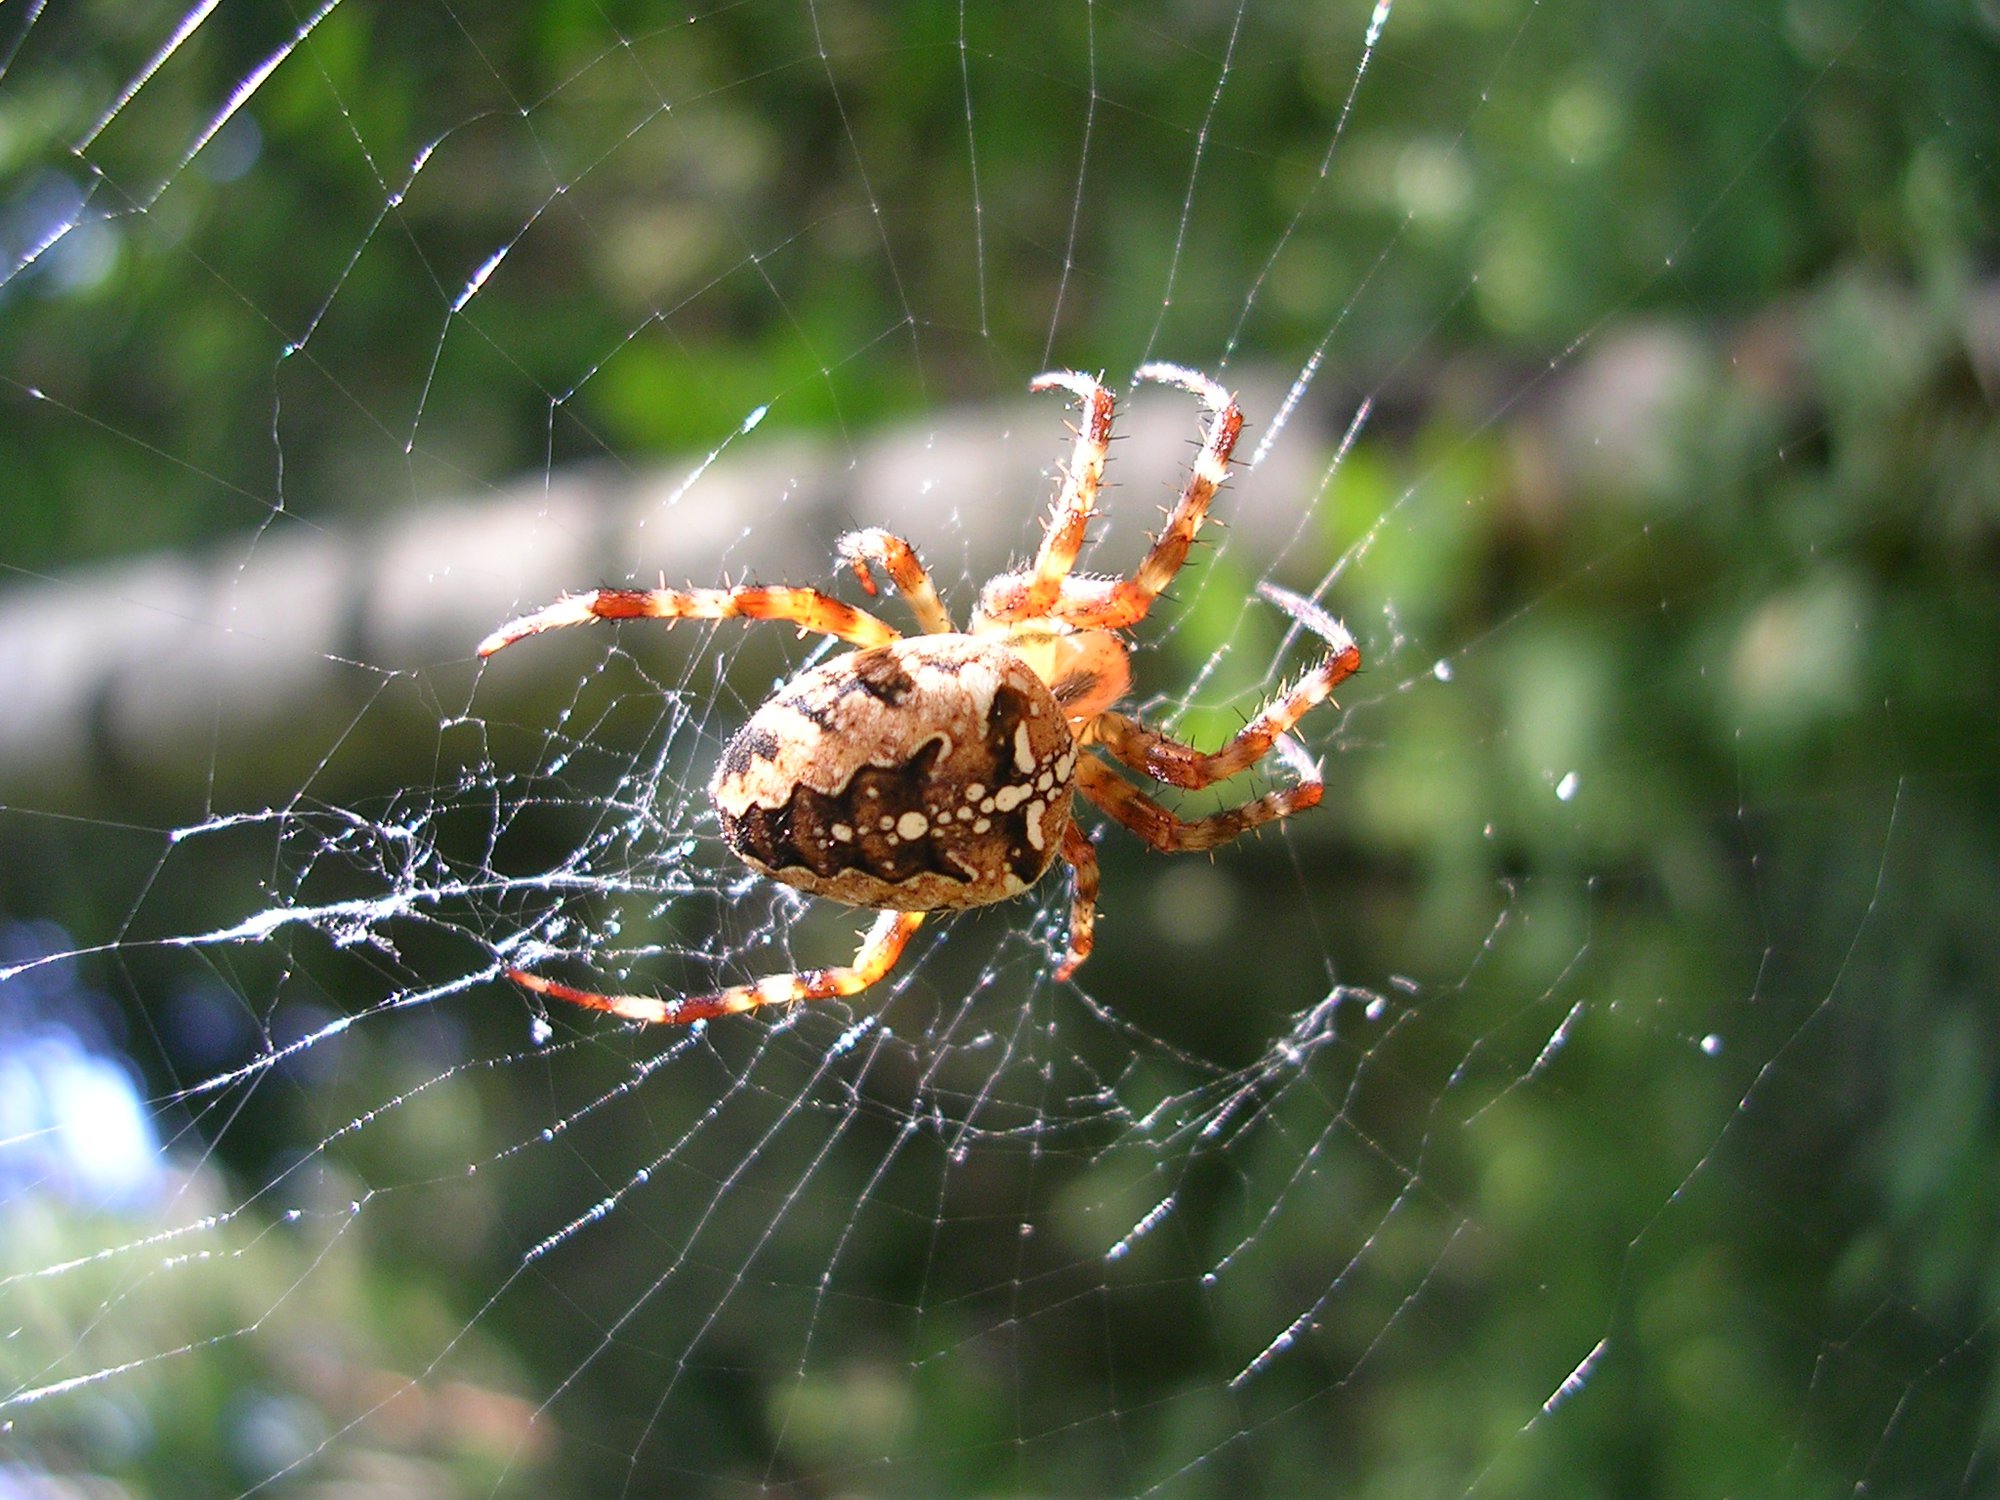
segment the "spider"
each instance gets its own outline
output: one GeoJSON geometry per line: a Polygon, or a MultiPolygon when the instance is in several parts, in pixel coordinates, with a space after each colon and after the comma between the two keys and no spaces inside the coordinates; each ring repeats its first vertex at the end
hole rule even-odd
{"type": "Polygon", "coordinates": [[[860,648],[805,671],[780,687],[727,744],[710,787],[726,846],[758,872],[817,896],[881,911],[851,964],[771,976],[695,998],[597,994],[510,967],[506,977],[534,993],[647,1023],[686,1024],[771,1005],[855,995],[890,971],[927,912],[982,906],[1027,892],[1059,857],[1072,871],[1072,906],[1059,978],[1070,977],[1092,949],[1099,872],[1093,846],[1072,813],[1080,798],[1161,852],[1211,849],[1251,829],[1317,805],[1324,791],[1320,769],[1286,732],[1361,664],[1352,635],[1310,602],[1265,584],[1262,592],[1329,644],[1328,654],[1216,751],[1200,751],[1113,709],[1130,685],[1129,649],[1119,633],[1139,624],[1186,561],[1244,422],[1234,397],[1210,376],[1172,364],[1146,364],[1134,379],[1169,384],[1195,395],[1208,415],[1200,450],[1166,525],[1129,578],[1073,574],[1105,468],[1115,399],[1097,378],[1068,370],[1039,375],[1029,389],[1068,391],[1081,410],[1074,450],[1032,566],[987,581],[967,632],[958,632],[909,543],[878,528],[841,537],[836,552],[872,598],[878,569],[894,583],[925,633],[908,639],[877,616],[807,587],[603,589],[570,596],[499,627],[476,648],[483,659],[530,635],[598,620],[782,620],[860,648]],[[1173,788],[1198,789],[1240,773],[1276,750],[1296,777],[1291,785],[1207,817],[1181,819],[1085,750],[1092,749],[1173,788]]]}

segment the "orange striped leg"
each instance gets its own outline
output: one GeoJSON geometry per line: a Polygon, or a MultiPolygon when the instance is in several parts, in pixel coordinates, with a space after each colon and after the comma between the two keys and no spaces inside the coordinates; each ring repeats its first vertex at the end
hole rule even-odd
{"type": "Polygon", "coordinates": [[[679,1026],[743,1012],[770,1004],[785,1004],[854,995],[874,984],[891,970],[925,915],[920,912],[884,911],[862,942],[852,965],[771,976],[748,985],[732,987],[709,996],[670,1000],[638,995],[607,995],[577,989],[515,969],[507,969],[506,977],[534,993],[641,1022],[679,1026]]]}
{"type": "Polygon", "coordinates": [[[681,620],[717,620],[735,618],[790,621],[803,632],[815,631],[869,648],[899,639],[900,633],[874,616],[810,588],[741,586],[728,589],[603,589],[563,597],[544,609],[506,623],[479,643],[477,653],[484,658],[528,636],[598,620],[648,619],[681,620]]]}
{"type": "Polygon", "coordinates": [[[1338,636],[1328,638],[1335,649],[1288,690],[1278,695],[1227,744],[1215,752],[1200,751],[1118,712],[1101,713],[1092,723],[1091,735],[1122,763],[1154,779],[1182,788],[1198,789],[1241,772],[1262,759],[1274,745],[1306,712],[1328,698],[1334,688],[1360,667],[1360,651],[1343,627],[1328,619],[1338,636]]]}
{"type": "Polygon", "coordinates": [[[1124,579],[1081,579],[1061,577],[1059,590],[1042,607],[1033,607],[1041,580],[1040,572],[1021,571],[992,579],[981,596],[980,614],[995,620],[1011,620],[1042,613],[1083,629],[1125,629],[1141,620],[1184,564],[1214,496],[1226,476],[1228,463],[1243,423],[1242,413],[1225,387],[1199,372],[1169,364],[1149,364],[1136,372],[1135,379],[1175,385],[1196,395],[1213,415],[1193,467],[1167,523],[1131,578],[1124,579]]]}
{"type": "Polygon", "coordinates": [[[1104,764],[1086,755],[1078,759],[1075,773],[1077,790],[1104,812],[1160,852],[1177,852],[1215,848],[1258,826],[1316,806],[1323,796],[1323,783],[1316,768],[1307,763],[1297,766],[1303,778],[1297,784],[1241,805],[1194,821],[1181,819],[1131,785],[1104,764]]]}
{"type": "Polygon", "coordinates": [[[975,621],[984,619],[1011,623],[1038,614],[1081,629],[1123,629],[1142,619],[1152,600],[1139,601],[1133,581],[1122,578],[1070,577],[1063,580],[1056,598],[1042,611],[1031,611],[1026,603],[1034,581],[1034,573],[1024,570],[991,578],[983,588],[975,621]]]}
{"type": "Polygon", "coordinates": [[[1184,563],[1215,493],[1226,478],[1228,464],[1244,420],[1232,395],[1216,381],[1198,372],[1171,364],[1157,363],[1144,366],[1134,374],[1136,380],[1172,384],[1197,396],[1213,417],[1174,511],[1132,580],[1143,601],[1141,612],[1164,590],[1184,563]]]}
{"type": "Polygon", "coordinates": [[[932,634],[951,634],[956,629],[912,547],[905,540],[877,527],[844,534],[837,543],[838,556],[850,566],[864,589],[873,597],[878,590],[870,569],[870,563],[884,570],[909,603],[923,630],[932,634]]]}
{"type": "Polygon", "coordinates": [[[1072,821],[1065,832],[1060,854],[1072,870],[1072,906],[1067,938],[1067,951],[1055,974],[1058,980],[1068,979],[1089,955],[1093,948],[1096,901],[1100,885],[1098,864],[1093,845],[1080,827],[1072,821]]]}
{"type": "Polygon", "coordinates": [[[1073,568],[1083,544],[1105,468],[1114,414],[1114,395],[1095,378],[1073,371],[1052,371],[1035,377],[1028,388],[1035,393],[1058,388],[1069,392],[1078,400],[1080,415],[1075,444],[1062,487],[1046,522],[1042,544],[1031,574],[1010,618],[1046,613],[1073,568]]]}

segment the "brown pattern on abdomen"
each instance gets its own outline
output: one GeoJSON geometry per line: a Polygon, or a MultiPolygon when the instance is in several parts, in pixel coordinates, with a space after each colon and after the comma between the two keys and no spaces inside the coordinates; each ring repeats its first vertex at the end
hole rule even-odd
{"type": "Polygon", "coordinates": [[[1038,880],[1056,857],[1069,812],[1076,748],[1062,709],[1026,662],[997,646],[957,637],[926,637],[854,653],[806,672],[775,694],[725,747],[711,790],[727,845],[751,866],[800,889],[856,904],[915,910],[978,905],[1014,894],[1038,880]]]}
{"type": "Polygon", "coordinates": [[[986,720],[985,747],[990,779],[984,782],[989,794],[967,809],[976,814],[970,825],[976,827],[983,818],[991,826],[976,837],[989,848],[998,848],[1015,877],[1030,884],[1045,870],[1050,860],[1045,848],[1038,848],[1030,838],[1029,819],[1042,813],[1047,799],[1028,796],[1009,807],[998,806],[1017,785],[1031,782],[1038,769],[1025,737],[1030,704],[1026,696],[1007,686],[996,690],[986,720]]]}
{"type": "MultiPolygon", "coordinates": [[[[962,755],[956,765],[971,774],[940,777],[937,767],[947,741],[934,737],[900,767],[860,767],[841,790],[828,794],[800,784],[782,806],[770,809],[752,802],[739,815],[721,810],[723,839],[737,855],[783,879],[788,871],[805,871],[822,880],[854,870],[894,886],[929,873],[969,886],[982,870],[1007,871],[1024,886],[1044,873],[1053,856],[1041,826],[1050,803],[1066,792],[1066,777],[1044,776],[1051,769],[1032,756],[1026,727],[1032,705],[1025,695],[1003,686],[994,693],[977,755],[962,755]]],[[[733,773],[773,751],[769,736],[748,726],[725,747],[722,766],[733,773]]]]}
{"type": "Polygon", "coordinates": [[[855,869],[893,885],[927,872],[970,884],[975,872],[947,856],[947,839],[934,838],[935,765],[945,743],[935,738],[900,768],[863,767],[839,793],[828,795],[800,785],[785,806],[770,810],[752,803],[739,817],[722,812],[723,839],[737,854],[775,872],[803,868],[822,878],[855,869]]]}

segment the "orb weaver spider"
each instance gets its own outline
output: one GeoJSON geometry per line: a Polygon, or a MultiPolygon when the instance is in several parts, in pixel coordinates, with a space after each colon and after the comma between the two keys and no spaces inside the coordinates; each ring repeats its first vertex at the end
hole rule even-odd
{"type": "Polygon", "coordinates": [[[477,647],[483,659],[531,635],[599,620],[782,620],[859,648],[801,673],[779,688],[727,744],[709,789],[727,847],[756,871],[820,897],[881,911],[850,965],[795,971],[685,999],[593,993],[511,967],[506,976],[531,992],[646,1023],[685,1024],[774,1004],[855,995],[888,974],[926,914],[1004,901],[1030,889],[1059,857],[1072,871],[1072,907],[1059,978],[1068,978],[1091,952],[1099,876],[1094,847],[1072,815],[1080,798],[1164,853],[1208,849],[1320,802],[1321,770],[1286,732],[1360,666],[1360,651],[1348,631],[1311,602],[1266,584],[1260,591],[1328,644],[1327,654],[1216,751],[1197,750],[1114,709],[1132,680],[1124,632],[1142,621],[1185,562],[1227,468],[1244,420],[1233,395],[1196,370],[1156,362],[1134,376],[1191,392],[1208,414],[1200,450],[1165,526],[1130,577],[1094,577],[1074,573],[1105,470],[1115,399],[1099,379],[1069,370],[1036,376],[1029,389],[1068,391],[1081,410],[1074,450],[1033,564],[987,581],[967,631],[959,632],[909,543],[872,527],[841,537],[837,552],[872,598],[879,569],[898,589],[924,633],[909,639],[871,613],[807,587],[604,589],[568,596],[498,628],[477,647]],[[1155,782],[1195,790],[1238,774],[1276,751],[1294,774],[1293,784],[1208,816],[1183,820],[1086,751],[1095,749],[1155,782]]]}

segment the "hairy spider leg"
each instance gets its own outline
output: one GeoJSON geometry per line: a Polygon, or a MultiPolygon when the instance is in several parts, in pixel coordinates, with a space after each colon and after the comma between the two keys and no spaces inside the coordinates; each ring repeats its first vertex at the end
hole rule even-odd
{"type": "Polygon", "coordinates": [[[991,580],[981,596],[981,613],[995,620],[1009,621],[1042,614],[1080,629],[1125,629],[1141,621],[1184,564],[1214,496],[1226,477],[1229,461],[1243,424],[1243,416],[1232,395],[1212,378],[1182,366],[1154,363],[1137,370],[1134,379],[1174,385],[1195,395],[1212,416],[1183,489],[1164,526],[1131,578],[1062,578],[1054,598],[1041,608],[1030,607],[1039,572],[1018,571],[991,580]]]}
{"type": "Polygon", "coordinates": [[[1228,465],[1244,419],[1232,395],[1216,381],[1189,368],[1156,362],[1139,368],[1134,380],[1170,384],[1194,394],[1213,416],[1173,512],[1131,581],[1128,607],[1134,610],[1132,623],[1142,618],[1184,564],[1214,496],[1227,475],[1228,465]]]}
{"type": "Polygon", "coordinates": [[[1175,852],[1211,849],[1261,825],[1313,807],[1323,799],[1323,781],[1317,768],[1300,756],[1295,766],[1302,778],[1297,784],[1265,795],[1250,802],[1196,820],[1181,819],[1130,784],[1103,763],[1085,755],[1078,760],[1074,774],[1077,792],[1159,852],[1175,852]]]}
{"type": "Polygon", "coordinates": [[[1061,388],[1077,398],[1080,416],[1073,453],[1065,472],[1063,484],[1045,525],[1042,543],[1023,594],[1009,612],[1010,618],[1043,614],[1057,598],[1080,553],[1103,477],[1112,432],[1114,395],[1095,378],[1075,371],[1052,371],[1037,376],[1028,385],[1032,393],[1061,388]]]}
{"type": "Polygon", "coordinates": [[[1284,734],[1306,713],[1330,696],[1333,689],[1361,666],[1360,650],[1347,630],[1308,602],[1266,584],[1263,590],[1328,642],[1333,649],[1290,688],[1279,693],[1227,744],[1213,752],[1203,752],[1121,713],[1109,711],[1097,715],[1088,733],[1120,762],[1156,780],[1186,789],[1198,789],[1239,773],[1264,758],[1284,734]]]}
{"type": "Polygon", "coordinates": [[[1091,953],[1094,943],[1096,903],[1100,887],[1099,867],[1094,848],[1088,836],[1072,818],[1065,830],[1059,854],[1072,871],[1072,903],[1066,942],[1066,954],[1054,974],[1058,980],[1068,979],[1091,953]]]}
{"type": "Polygon", "coordinates": [[[479,643],[476,654],[485,658],[526,637],[598,620],[661,619],[668,621],[730,619],[781,620],[795,623],[802,632],[818,632],[865,647],[882,645],[901,638],[900,633],[879,618],[811,588],[744,586],[727,589],[603,589],[563,597],[541,610],[504,624],[479,643]]]}
{"type": "Polygon", "coordinates": [[[683,1025],[748,1011],[770,1004],[785,1004],[853,995],[875,984],[893,968],[925,914],[921,912],[882,911],[861,943],[852,964],[771,976],[747,985],[735,986],[708,996],[670,1000],[640,995],[607,995],[575,988],[516,969],[508,969],[505,976],[531,992],[643,1023],[683,1025]]]}
{"type": "Polygon", "coordinates": [[[862,587],[873,597],[878,590],[870,569],[870,563],[882,569],[905,597],[924,632],[932,634],[953,634],[956,628],[913,548],[903,539],[881,528],[866,528],[842,535],[837,542],[837,556],[851,567],[862,587]]]}

